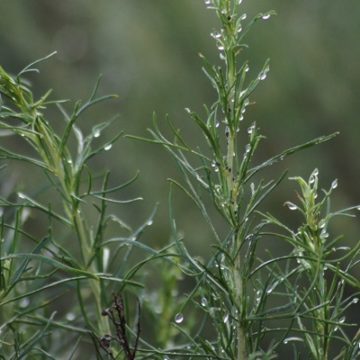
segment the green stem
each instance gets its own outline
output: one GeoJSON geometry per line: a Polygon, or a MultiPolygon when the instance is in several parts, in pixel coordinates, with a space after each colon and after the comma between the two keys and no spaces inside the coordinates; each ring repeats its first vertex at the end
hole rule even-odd
{"type": "MultiPolygon", "coordinates": [[[[239,313],[239,318],[236,323],[237,329],[237,341],[236,360],[247,360],[248,358],[246,342],[246,331],[244,327],[244,318],[243,320],[244,312],[244,308],[243,304],[244,300],[243,291],[243,280],[241,274],[241,263],[239,255],[235,262],[234,271],[233,275],[235,288],[235,299],[236,303],[239,313]]],[[[239,242],[239,236],[237,236],[236,246],[237,248],[240,246],[239,242]]]]}
{"type": "MultiPolygon", "coordinates": [[[[327,324],[326,320],[328,320],[326,314],[326,307],[322,306],[317,312],[316,318],[319,318],[319,320],[316,320],[316,328],[319,335],[319,348],[321,352],[319,360],[328,360],[328,343],[327,324]]],[[[326,292],[326,281],[323,276],[324,272],[324,264],[319,260],[323,258],[323,253],[322,249],[318,249],[319,253],[316,272],[316,274],[318,281],[317,290],[319,294],[319,299],[318,303],[320,304],[325,302],[326,292]]]]}
{"type": "MultiPolygon", "coordinates": [[[[85,231],[84,224],[83,220],[80,213],[77,210],[73,222],[77,233],[81,250],[82,260],[83,258],[84,266],[88,268],[86,270],[92,273],[98,273],[95,262],[90,263],[92,256],[92,249],[91,245],[89,241],[89,234],[85,231]]],[[[97,329],[96,330],[98,335],[102,336],[106,334],[110,334],[110,329],[109,322],[107,317],[102,316],[103,306],[101,300],[101,280],[88,279],[93,297],[95,301],[97,329]]]]}
{"type": "MultiPolygon", "coordinates": [[[[227,120],[227,150],[226,161],[227,170],[226,182],[230,210],[234,214],[237,210],[236,187],[234,183],[235,166],[236,154],[236,119],[232,118],[235,113],[231,107],[235,100],[234,89],[234,85],[237,77],[236,70],[236,55],[234,49],[230,48],[226,54],[227,60],[227,85],[229,92],[228,99],[229,109],[224,109],[228,115],[227,120]]],[[[242,275],[241,256],[239,251],[242,241],[239,230],[234,228],[234,251],[236,255],[232,276],[234,283],[235,305],[239,312],[239,318],[236,323],[237,330],[236,355],[236,360],[247,360],[248,356],[246,342],[246,330],[244,326],[244,314],[246,314],[244,307],[244,296],[243,291],[244,287],[242,275]]],[[[227,24],[227,34],[229,38],[234,37],[233,30],[231,24],[227,24]]],[[[229,14],[231,2],[227,2],[229,14]]]]}
{"type": "MultiPolygon", "coordinates": [[[[91,236],[88,231],[86,231],[82,214],[77,201],[75,201],[71,195],[73,192],[73,178],[68,179],[71,181],[66,181],[66,175],[64,168],[63,160],[59,154],[58,147],[54,148],[54,144],[56,144],[56,139],[52,138],[49,131],[48,132],[45,125],[41,129],[44,136],[44,141],[43,148],[39,145],[39,152],[42,156],[44,161],[48,163],[49,167],[53,170],[55,176],[58,178],[66,198],[63,202],[64,210],[72,224],[76,232],[79,243],[80,251],[83,263],[86,270],[94,274],[99,272],[95,262],[91,261],[93,256],[93,245],[91,242],[91,236]],[[50,154],[45,156],[46,151],[40,152],[40,150],[45,150],[50,148],[50,154]]],[[[110,333],[110,327],[108,317],[102,315],[103,306],[101,300],[102,299],[101,280],[88,279],[92,295],[95,302],[96,314],[96,336],[102,336],[110,333]]],[[[75,178],[75,176],[71,168],[71,176],[75,178]]]]}

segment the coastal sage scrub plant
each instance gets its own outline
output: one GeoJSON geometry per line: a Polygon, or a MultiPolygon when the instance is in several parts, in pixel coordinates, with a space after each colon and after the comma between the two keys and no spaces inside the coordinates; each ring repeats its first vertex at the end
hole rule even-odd
{"type": "MultiPolygon", "coordinates": [[[[15,76],[10,75],[0,66],[0,91],[2,98],[0,113],[0,124],[2,135],[16,135],[28,145],[26,154],[4,147],[0,149],[1,159],[22,161],[42,171],[48,184],[41,192],[46,197],[42,202],[25,192],[17,192],[17,196],[1,197],[2,216],[1,227],[0,329],[1,333],[0,353],[3,359],[46,358],[52,353],[56,356],[63,355],[64,347],[68,354],[74,354],[79,344],[79,335],[84,336],[86,341],[93,340],[97,348],[104,338],[111,336],[110,320],[104,311],[112,302],[113,293],[122,293],[126,286],[141,287],[141,284],[131,279],[135,272],[130,267],[131,248],[146,226],[151,224],[153,214],[138,230],[133,230],[114,214],[109,214],[107,209],[110,204],[128,204],[140,199],[120,200],[111,196],[134,181],[135,177],[124,184],[109,188],[110,171],[100,177],[94,174],[89,166],[90,159],[102,152],[109,151],[121,133],[104,142],[97,141],[101,134],[112,122],[106,121],[95,126],[86,136],[76,124],[94,104],[113,98],[113,95],[96,97],[99,81],[86,102],[76,102],[71,112],[66,111],[63,102],[49,100],[50,91],[39,99],[34,99],[33,94],[23,76],[39,71],[34,67],[46,57],[26,67],[15,76]],[[44,234],[39,238],[29,233],[25,225],[29,217],[29,212],[43,213],[48,220],[48,226],[41,230],[44,234]],[[64,122],[63,130],[57,132],[46,114],[50,106],[56,106],[64,122]],[[112,223],[116,225],[119,236],[107,239],[107,229],[112,223]],[[64,302],[65,316],[57,316],[54,303],[60,304],[64,302]]],[[[117,356],[122,350],[120,345],[113,353],[117,356]]]]}
{"type": "Polygon", "coordinates": [[[347,310],[359,302],[360,283],[355,274],[359,263],[360,241],[351,248],[344,245],[342,237],[333,233],[332,222],[340,216],[354,217],[359,206],[334,211],[330,199],[338,184],[336,179],[323,191],[316,168],[306,180],[301,177],[289,178],[296,186],[295,198],[285,203],[291,214],[297,212],[302,218],[295,227],[266,211],[265,201],[287,177],[286,172],[269,181],[266,170],[296,152],[329,140],[336,135],[323,136],[288,149],[265,160],[260,159],[257,150],[264,138],[258,125],[249,119],[247,110],[254,105],[254,91],[267,77],[270,68],[269,60],[256,72],[246,59],[245,36],[255,24],[270,19],[274,11],[262,13],[250,18],[242,11],[242,0],[205,0],[206,8],[215,13],[219,21],[219,28],[211,33],[221,58],[214,65],[202,54],[203,70],[215,92],[215,100],[201,114],[186,108],[188,115],[206,141],[191,146],[171,120],[167,120],[172,137],[165,135],[155,115],[150,140],[134,136],[127,137],[162,145],[174,157],[184,180],[170,179],[169,206],[171,238],[163,248],[155,249],[139,240],[144,232],[153,222],[156,208],[140,227],[133,229],[110,210],[112,205],[127,206],[140,198],[120,200],[117,194],[135,180],[136,176],[124,184],[111,186],[110,171],[100,175],[92,170],[91,159],[108,153],[122,132],[107,140],[102,140],[111,121],[105,121],[86,131],[82,130],[81,121],[93,105],[111,99],[113,95],[97,96],[99,80],[87,100],[74,103],[52,100],[50,91],[37,100],[27,79],[47,57],[31,64],[14,76],[0,66],[0,134],[6,139],[0,149],[4,167],[16,161],[25,162],[30,171],[40,170],[45,183],[35,189],[20,189],[11,180],[1,198],[0,287],[0,359],[159,359],[163,360],[184,359],[252,360],[284,358],[321,360],[342,359],[352,360],[360,357],[360,327],[345,317],[347,310]],[[192,254],[176,222],[172,198],[176,188],[190,198],[202,215],[213,239],[208,239],[213,251],[206,261],[192,254]],[[270,241],[278,244],[283,253],[275,256],[268,250],[270,241]],[[23,141],[26,151],[15,149],[9,140],[23,141]],[[30,226],[33,218],[39,218],[44,225],[40,230],[30,226]],[[181,291],[184,281],[188,289],[185,294],[181,291]]]}
{"type": "Polygon", "coordinates": [[[359,334],[351,339],[345,329],[358,326],[346,320],[344,314],[348,307],[358,302],[359,281],[351,274],[359,260],[359,243],[353,249],[341,245],[341,237],[332,235],[328,225],[336,216],[354,216],[357,206],[333,212],[330,206],[330,196],[337,186],[337,180],[332,183],[330,190],[323,190],[323,198],[319,195],[318,170],[314,171],[307,182],[299,177],[293,178],[300,185],[299,204],[287,202],[288,209],[301,211],[305,221],[295,231],[262,209],[263,202],[285,178],[286,173],[273,180],[265,180],[260,173],[267,168],[298,151],[331,139],[334,135],[324,136],[284,151],[266,160],[258,162],[256,152],[263,138],[258,125],[246,118],[247,109],[255,104],[253,97],[254,90],[266,79],[270,68],[268,59],[254,77],[246,58],[244,38],[253,25],[274,15],[273,11],[260,13],[248,21],[247,14],[241,12],[242,0],[205,0],[207,9],[214,11],[220,23],[220,28],[211,33],[217,47],[221,63],[213,65],[201,54],[204,72],[215,90],[216,98],[212,106],[205,106],[205,113],[201,115],[187,108],[185,110],[204,136],[207,146],[191,146],[172,122],[167,119],[172,135],[170,140],[160,129],[155,115],[153,129],[149,130],[154,139],[142,139],[165,147],[175,160],[184,177],[184,182],[169,178],[171,185],[180,188],[198,207],[213,235],[213,255],[207,263],[192,255],[178,232],[172,213],[171,222],[178,253],[183,260],[182,267],[185,274],[195,279],[196,285],[175,320],[178,327],[186,325],[188,308],[196,306],[203,311],[204,316],[200,326],[189,332],[184,329],[182,355],[168,352],[169,358],[193,358],[245,360],[250,359],[275,359],[291,345],[294,359],[333,359],[340,348],[337,359],[353,359],[359,356],[359,334]],[[279,246],[291,251],[277,258],[258,249],[266,248],[268,239],[276,239],[279,246]],[[225,221],[225,227],[218,229],[215,225],[213,208],[225,221]],[[353,287],[354,294],[346,297],[345,286],[353,287]]]}

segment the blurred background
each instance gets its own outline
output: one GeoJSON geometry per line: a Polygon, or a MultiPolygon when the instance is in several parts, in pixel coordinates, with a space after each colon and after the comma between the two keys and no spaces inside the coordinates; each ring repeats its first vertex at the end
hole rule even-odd
{"type": "MultiPolygon", "coordinates": [[[[120,98],[98,106],[84,116],[79,124],[85,131],[89,131],[93,125],[119,114],[112,128],[123,129],[125,133],[149,137],[146,129],[151,126],[152,114],[155,110],[161,121],[168,113],[190,143],[196,143],[200,135],[185,113],[185,106],[201,112],[202,104],[212,104],[215,94],[201,70],[200,52],[206,55],[211,62],[219,62],[215,44],[208,34],[218,26],[213,13],[205,8],[202,0],[126,0],[118,1],[72,0],[52,1],[40,0],[10,1],[0,0],[0,64],[9,71],[15,73],[32,61],[57,49],[58,54],[41,66],[41,74],[29,76],[38,97],[50,88],[54,89],[53,97],[73,100],[84,99],[89,95],[98,75],[103,74],[99,94],[116,93],[120,98]]],[[[250,15],[273,9],[279,14],[267,21],[257,23],[248,37],[249,50],[242,57],[249,60],[252,76],[256,76],[266,58],[271,58],[271,70],[267,80],[260,85],[253,98],[258,103],[248,111],[245,122],[256,121],[266,136],[259,151],[259,158],[269,157],[290,146],[304,142],[318,136],[340,131],[340,135],[330,142],[302,152],[275,166],[265,176],[272,179],[288,168],[289,176],[300,175],[307,178],[315,167],[319,168],[321,185],[327,189],[336,177],[340,183],[333,200],[334,208],[359,204],[360,140],[360,2],[356,0],[339,1],[319,0],[249,0],[244,2],[244,10],[250,15]]],[[[174,162],[162,147],[122,138],[107,155],[98,157],[92,164],[99,169],[111,168],[113,185],[132,177],[139,169],[140,177],[128,190],[120,195],[124,198],[142,195],[144,202],[114,208],[122,218],[135,227],[144,222],[158,201],[160,205],[154,223],[143,238],[154,246],[166,243],[169,238],[168,203],[168,177],[181,178],[174,162]]],[[[176,192],[174,199],[175,216],[187,242],[194,252],[206,257],[209,253],[212,241],[206,226],[194,205],[180,193],[176,192]]],[[[287,222],[296,226],[298,219],[282,206],[286,200],[297,200],[293,184],[286,180],[268,202],[266,210],[270,210],[287,222]]],[[[334,231],[346,234],[346,241],[351,245],[360,239],[360,219],[337,220],[334,231]]],[[[37,183],[36,174],[33,178],[17,163],[12,170],[20,189],[37,183]]],[[[50,121],[61,122],[60,115],[54,112],[50,121]]],[[[111,137],[113,129],[103,136],[111,137]]]]}

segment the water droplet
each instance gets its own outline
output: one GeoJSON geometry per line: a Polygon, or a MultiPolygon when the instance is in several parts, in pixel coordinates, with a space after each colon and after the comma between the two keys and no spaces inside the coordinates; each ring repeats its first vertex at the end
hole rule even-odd
{"type": "Polygon", "coordinates": [[[216,122],[215,127],[218,128],[220,127],[220,122],[216,122]]]}
{"type": "Polygon", "coordinates": [[[340,324],[344,323],[346,319],[345,315],[344,317],[340,318],[339,321],[340,324]]]}
{"type": "Polygon", "coordinates": [[[254,131],[255,127],[254,125],[253,125],[250,127],[249,127],[247,131],[250,136],[254,131]]]}
{"type": "Polygon", "coordinates": [[[357,209],[359,212],[360,210],[360,206],[357,206],[356,210],[357,209]]]}
{"type": "Polygon", "coordinates": [[[222,33],[216,32],[212,32],[210,35],[215,39],[220,39],[222,35],[220,34],[222,33]]]}
{"type": "Polygon", "coordinates": [[[217,46],[219,51],[224,51],[225,48],[224,47],[222,44],[220,44],[217,46]]]}
{"type": "Polygon", "coordinates": [[[246,64],[244,70],[246,73],[249,72],[250,68],[248,64],[246,64]]]}
{"type": "Polygon", "coordinates": [[[242,20],[242,21],[246,19],[247,18],[247,14],[245,13],[240,16],[240,20],[242,20]]]}
{"type": "Polygon", "coordinates": [[[184,317],[182,313],[177,313],[175,316],[175,322],[178,324],[182,323],[184,319],[184,317]]]}
{"type": "Polygon", "coordinates": [[[320,236],[325,239],[329,237],[329,233],[327,233],[326,229],[323,229],[321,232],[320,236]]]}
{"type": "Polygon", "coordinates": [[[332,182],[331,187],[332,189],[336,189],[338,186],[338,180],[336,179],[332,182]]]}
{"type": "Polygon", "coordinates": [[[289,209],[289,210],[293,211],[298,209],[298,206],[291,202],[286,202],[285,204],[289,209]]]}
{"type": "Polygon", "coordinates": [[[68,321],[72,321],[75,320],[76,317],[74,313],[70,312],[66,314],[66,318],[68,321]]]}
{"type": "Polygon", "coordinates": [[[217,167],[213,170],[217,173],[219,172],[219,168],[217,167]]]}
{"type": "Polygon", "coordinates": [[[247,144],[245,148],[245,152],[246,154],[250,152],[251,148],[250,144],[247,144]]]}
{"type": "Polygon", "coordinates": [[[201,304],[204,308],[205,307],[208,305],[208,300],[204,297],[202,297],[201,300],[201,304]]]}
{"type": "Polygon", "coordinates": [[[271,14],[267,13],[268,14],[264,14],[260,17],[264,20],[268,20],[271,16],[271,14]]]}
{"type": "Polygon", "coordinates": [[[258,79],[259,77],[259,80],[263,81],[264,80],[267,78],[267,74],[263,72],[259,75],[258,79]]]}
{"type": "Polygon", "coordinates": [[[112,148],[112,144],[108,144],[104,146],[104,150],[107,151],[108,151],[112,148]]]}
{"type": "Polygon", "coordinates": [[[191,114],[191,110],[187,107],[186,106],[185,111],[190,114],[191,114]]]}
{"type": "Polygon", "coordinates": [[[357,304],[359,302],[359,298],[354,298],[352,301],[353,304],[357,304]]]}
{"type": "Polygon", "coordinates": [[[262,70],[258,76],[258,79],[262,81],[266,79],[267,77],[267,75],[270,69],[269,65],[265,65],[267,66],[262,70]]]}
{"type": "Polygon", "coordinates": [[[18,197],[21,199],[26,199],[26,195],[21,192],[18,192],[18,197]]]}
{"type": "Polygon", "coordinates": [[[69,159],[68,158],[67,163],[71,165],[73,163],[71,159],[69,159]]]}
{"type": "Polygon", "coordinates": [[[238,5],[241,5],[243,1],[244,0],[238,0],[238,5]]]}
{"type": "Polygon", "coordinates": [[[153,224],[153,220],[151,219],[147,221],[146,224],[147,226],[151,226],[153,224]]]}
{"type": "Polygon", "coordinates": [[[224,324],[225,323],[228,323],[229,319],[229,314],[226,314],[223,319],[224,324]]]}
{"type": "Polygon", "coordinates": [[[98,129],[96,129],[93,133],[93,137],[96,138],[100,137],[101,133],[102,132],[98,129]]]}
{"type": "Polygon", "coordinates": [[[326,221],[327,220],[323,219],[319,222],[319,227],[320,229],[324,229],[326,225],[326,221]]]}
{"type": "Polygon", "coordinates": [[[20,302],[19,305],[21,308],[25,308],[29,306],[30,302],[30,299],[27,297],[23,298],[20,302]]]}
{"type": "Polygon", "coordinates": [[[131,241],[136,241],[136,236],[132,236],[128,239],[131,241]]]}

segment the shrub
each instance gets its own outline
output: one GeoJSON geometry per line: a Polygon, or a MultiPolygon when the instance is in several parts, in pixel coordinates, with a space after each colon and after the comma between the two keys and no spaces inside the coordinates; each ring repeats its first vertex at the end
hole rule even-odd
{"type": "Polygon", "coordinates": [[[331,139],[335,134],[323,136],[291,148],[260,162],[255,155],[263,137],[256,123],[249,123],[245,113],[254,103],[254,90],[265,80],[270,69],[268,60],[252,80],[249,63],[241,59],[245,50],[244,37],[255,23],[268,20],[275,12],[260,13],[250,20],[241,11],[241,0],[205,0],[206,7],[215,12],[220,24],[219,30],[211,33],[219,52],[221,64],[212,65],[202,54],[203,70],[215,91],[216,99],[201,115],[190,109],[185,109],[204,137],[206,146],[190,145],[173,122],[167,118],[171,135],[164,134],[155,115],[151,138],[127,137],[162,145],[175,159],[184,180],[170,179],[169,208],[171,239],[162,249],[153,248],[140,241],[143,233],[153,222],[155,210],[138,229],[133,229],[108,209],[110,204],[133,203],[141,198],[119,200],[115,194],[136,180],[136,176],[124,184],[109,188],[110,171],[101,176],[92,172],[90,159],[109,150],[122,133],[102,143],[99,136],[111,122],[98,123],[89,134],[83,134],[77,122],[92,106],[114,96],[97,96],[99,81],[86,102],[75,102],[71,111],[67,102],[50,99],[50,92],[36,100],[26,78],[45,57],[27,66],[14,77],[0,67],[0,92],[3,99],[0,110],[2,136],[15,135],[27,143],[26,152],[15,150],[8,144],[0,149],[5,164],[16,159],[27,163],[30,169],[40,168],[48,184],[32,196],[15,188],[2,198],[0,299],[1,333],[0,353],[3,359],[35,358],[184,359],[273,359],[285,354],[290,345],[293,359],[356,359],[359,355],[360,334],[350,330],[358,325],[346,320],[344,313],[352,305],[358,303],[359,281],[352,273],[359,260],[359,243],[352,248],[344,247],[341,236],[332,233],[331,224],[338,216],[354,216],[359,206],[333,211],[329,200],[338,184],[335,179],[325,191],[319,185],[319,172],[316,168],[307,179],[293,177],[298,189],[297,200],[285,203],[290,211],[298,212],[303,218],[295,228],[266,211],[265,201],[286,177],[286,173],[269,180],[262,175],[266,169],[296,152],[331,139]],[[174,187],[180,189],[198,208],[213,236],[211,256],[206,261],[192,254],[177,227],[172,207],[174,187]],[[28,226],[33,211],[43,216],[48,224],[40,230],[28,226]],[[54,124],[49,115],[52,107],[58,109],[64,121],[62,128],[54,124]],[[270,241],[283,249],[281,256],[274,256],[266,250],[270,241]],[[193,286],[181,295],[181,282],[185,278],[193,286]],[[219,226],[215,214],[223,220],[223,226],[219,226]],[[90,341],[94,350],[87,350],[90,341]],[[353,288],[350,296],[346,288],[353,288]]]}

